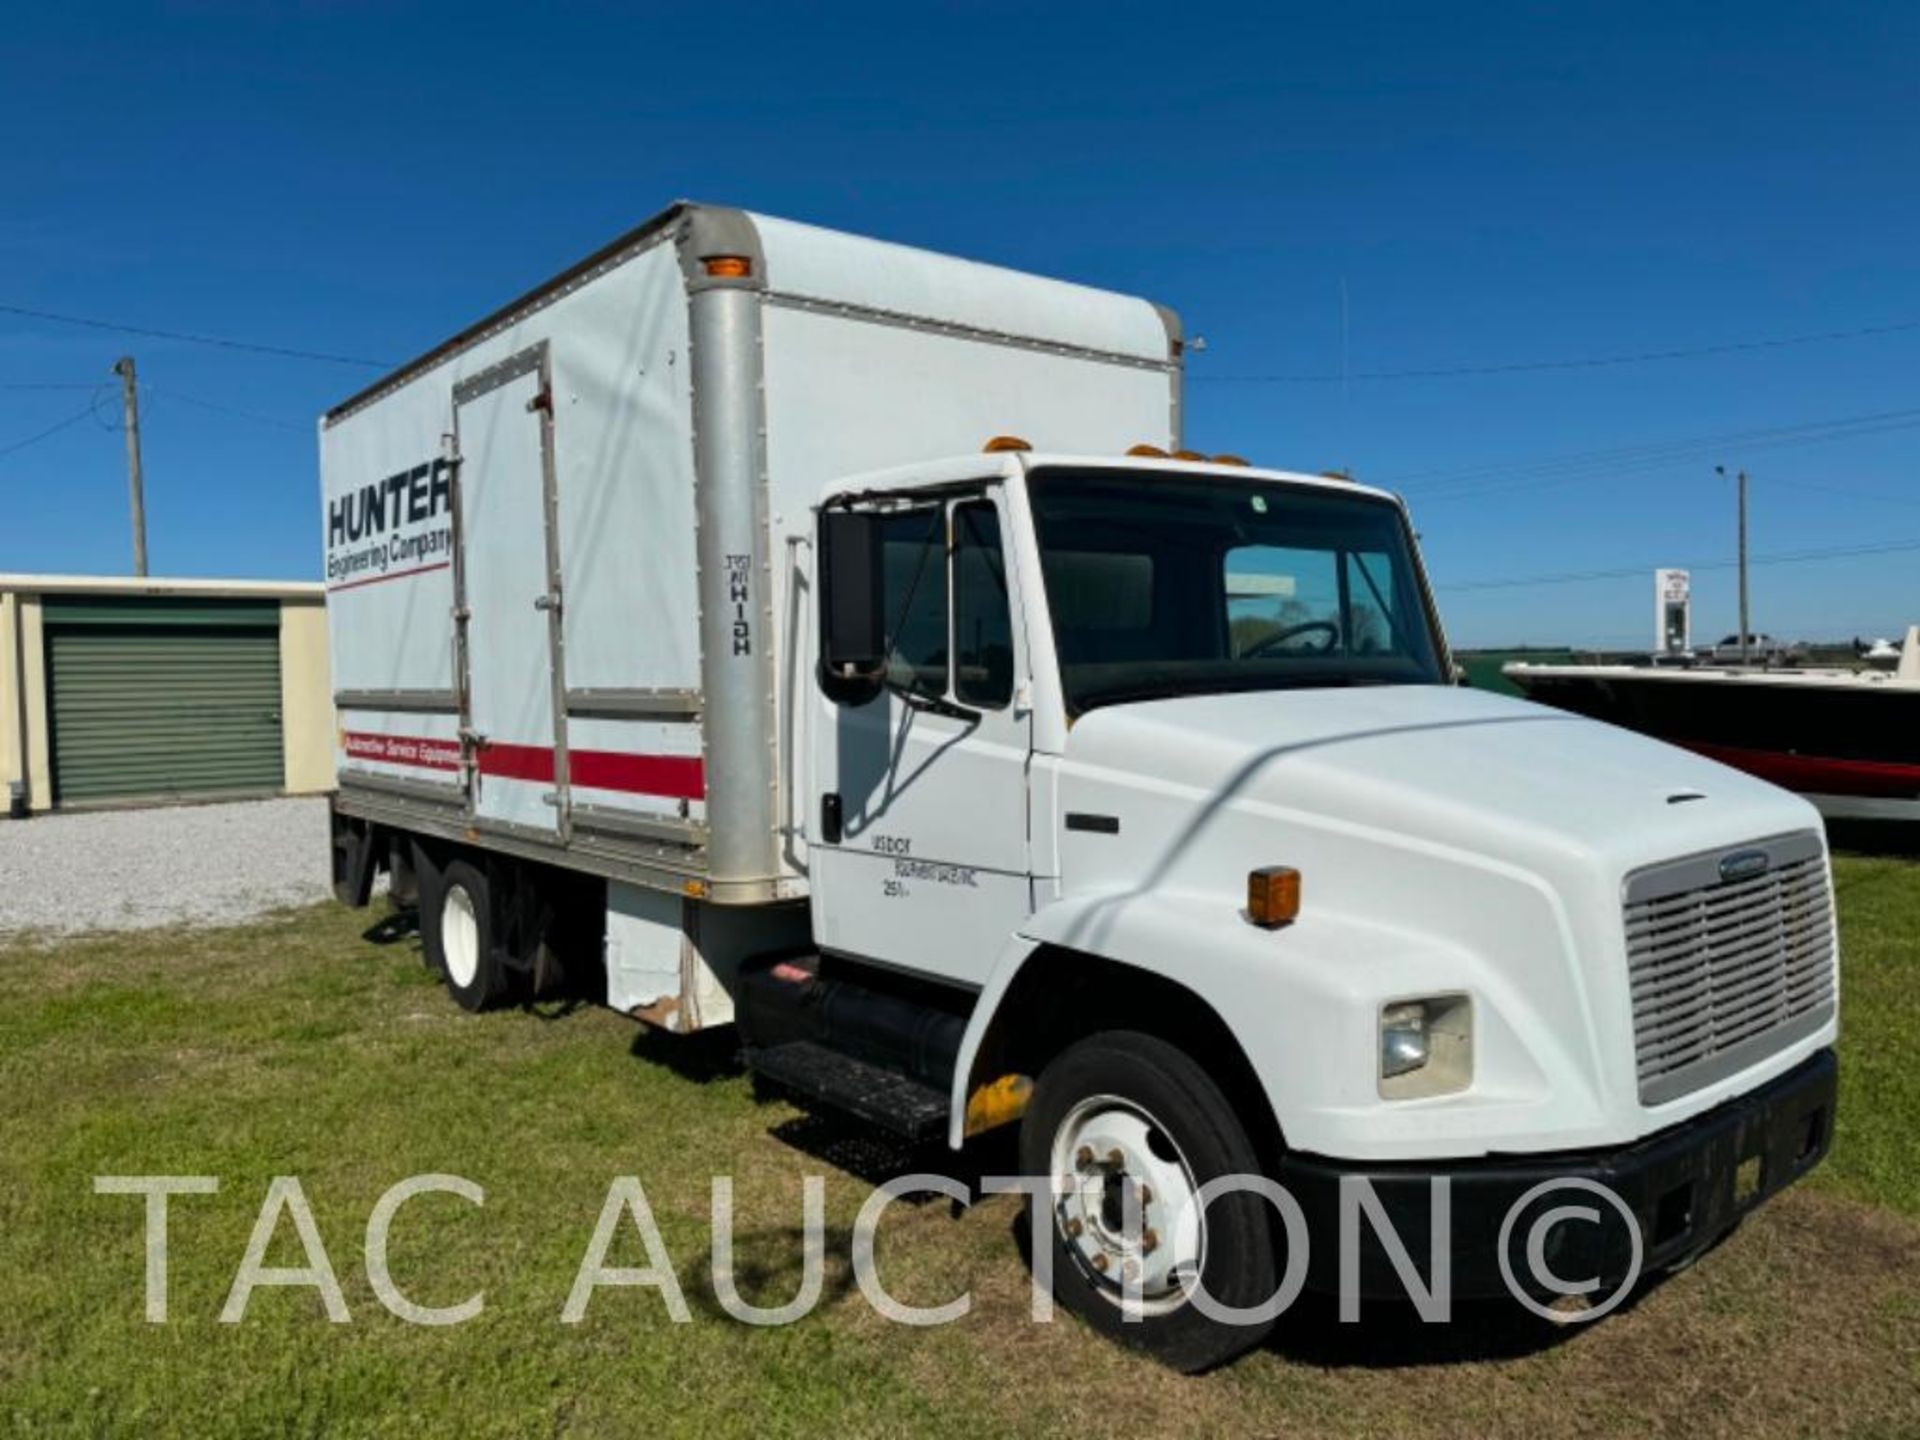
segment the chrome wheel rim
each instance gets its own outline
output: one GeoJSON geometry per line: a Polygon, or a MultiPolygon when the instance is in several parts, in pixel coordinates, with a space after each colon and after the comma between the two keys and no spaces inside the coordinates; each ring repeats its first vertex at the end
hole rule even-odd
{"type": "Polygon", "coordinates": [[[1192,1168],[1167,1130],[1146,1109],[1120,1096],[1100,1095],[1081,1100],[1058,1125],[1050,1152],[1055,1225],[1066,1253],[1101,1294],[1118,1306],[1136,1305],[1146,1315],[1167,1313],[1184,1305],[1201,1278],[1207,1237],[1192,1168]]]}

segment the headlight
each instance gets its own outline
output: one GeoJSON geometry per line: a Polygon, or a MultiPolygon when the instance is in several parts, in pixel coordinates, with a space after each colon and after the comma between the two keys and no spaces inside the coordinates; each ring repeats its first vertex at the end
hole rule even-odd
{"type": "Polygon", "coordinates": [[[1379,1020],[1378,1077],[1379,1093],[1384,1099],[1405,1099],[1449,1093],[1467,1088],[1472,1078],[1472,1004],[1467,996],[1455,994],[1390,1002],[1382,1007],[1379,1020]]]}
{"type": "Polygon", "coordinates": [[[1425,1066],[1431,1057],[1426,1004],[1417,1002],[1391,1005],[1382,1010],[1381,1021],[1380,1054],[1381,1075],[1383,1079],[1397,1077],[1425,1066]]]}

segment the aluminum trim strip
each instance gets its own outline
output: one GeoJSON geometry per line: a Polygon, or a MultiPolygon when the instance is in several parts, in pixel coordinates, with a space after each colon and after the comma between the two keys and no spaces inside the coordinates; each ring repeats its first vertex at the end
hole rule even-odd
{"type": "Polygon", "coordinates": [[[565,707],[568,715],[576,718],[639,719],[667,722],[693,721],[700,718],[703,707],[701,691],[687,689],[605,688],[601,689],[568,689],[565,695],[565,707]]]}
{"type": "Polygon", "coordinates": [[[449,690],[345,690],[334,692],[333,703],[337,709],[399,713],[457,714],[459,708],[457,692],[449,690]]]}
{"type": "Polygon", "coordinates": [[[769,289],[764,296],[768,304],[782,308],[832,316],[1000,346],[1172,374],[1180,371],[1180,363],[1175,359],[1156,360],[930,318],[901,312],[769,289]]]}

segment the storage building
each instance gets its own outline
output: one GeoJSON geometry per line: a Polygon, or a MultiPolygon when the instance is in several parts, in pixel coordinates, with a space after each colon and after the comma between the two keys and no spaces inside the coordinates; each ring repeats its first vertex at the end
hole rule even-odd
{"type": "Polygon", "coordinates": [[[0,810],[15,816],[55,809],[324,791],[332,787],[332,717],[323,585],[243,581],[0,575],[0,810]]]}

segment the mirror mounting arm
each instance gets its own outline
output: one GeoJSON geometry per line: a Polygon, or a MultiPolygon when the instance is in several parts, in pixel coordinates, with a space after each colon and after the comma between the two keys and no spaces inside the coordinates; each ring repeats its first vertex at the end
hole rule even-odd
{"type": "Polygon", "coordinates": [[[983,712],[956,703],[941,697],[930,696],[898,687],[892,687],[900,696],[903,702],[911,708],[976,726],[984,717],[983,712]]]}

